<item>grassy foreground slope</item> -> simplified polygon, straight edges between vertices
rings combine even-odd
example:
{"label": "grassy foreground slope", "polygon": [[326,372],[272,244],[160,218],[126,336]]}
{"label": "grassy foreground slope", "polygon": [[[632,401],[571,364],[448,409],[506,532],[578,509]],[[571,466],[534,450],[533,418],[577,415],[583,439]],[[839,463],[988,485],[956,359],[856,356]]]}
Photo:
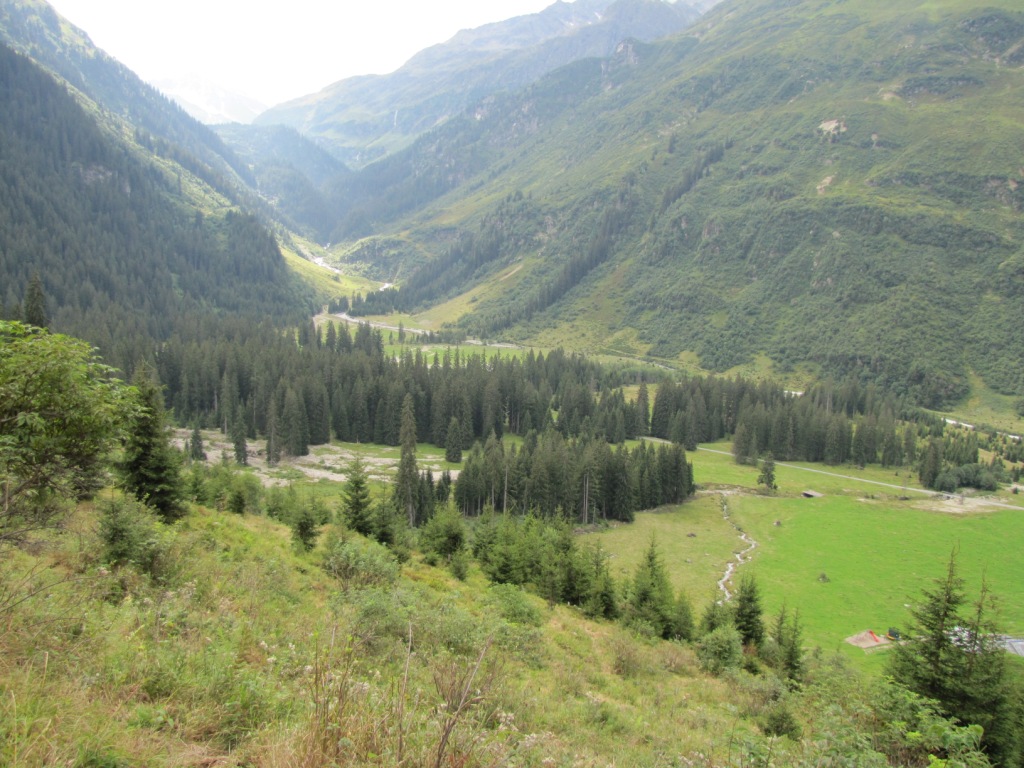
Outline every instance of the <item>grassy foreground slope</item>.
{"label": "grassy foreground slope", "polygon": [[812,765],[834,753],[881,763],[875,750],[904,748],[917,758],[935,748],[889,724],[900,694],[866,684],[837,661],[809,660],[804,688],[789,692],[779,680],[738,671],[718,679],[701,672],[690,646],[640,639],[616,624],[588,622],[572,609],[546,604],[512,586],[489,586],[475,567],[463,583],[415,555],[401,567],[385,549],[339,529],[329,530],[313,553],[301,554],[293,547],[286,527],[266,518],[197,509],[171,529],[135,512],[121,518],[128,549],[110,548],[108,508],[118,500],[106,490],[95,504],[79,506],[63,532],[27,550],[9,550],[0,565],[0,762],[6,766],[319,766],[342,765],[427,766],[611,766],[746,765],[767,753],[790,765]]}
{"label": "grassy foreground slope", "polygon": [[[451,724],[447,755],[459,765],[519,764],[654,765],[662,755],[723,748],[722,732],[753,733],[752,724],[736,717],[731,706],[745,695],[699,673],[691,651],[672,644],[640,645],[621,628],[587,622],[568,609],[548,606],[515,588],[489,588],[477,572],[463,584],[415,559],[400,568],[383,550],[349,534],[364,560],[337,580],[320,568],[323,548],[309,556],[295,554],[286,527],[265,519],[199,510],[172,530],[155,527],[157,557],[149,564],[112,565],[98,537],[96,510],[80,507],[66,532],[41,554],[16,552],[0,565],[5,590],[0,596],[0,762],[7,766],[76,765],[328,765],[433,765],[442,733]],[[453,723],[447,721],[468,679],[472,684],[472,701]]]}

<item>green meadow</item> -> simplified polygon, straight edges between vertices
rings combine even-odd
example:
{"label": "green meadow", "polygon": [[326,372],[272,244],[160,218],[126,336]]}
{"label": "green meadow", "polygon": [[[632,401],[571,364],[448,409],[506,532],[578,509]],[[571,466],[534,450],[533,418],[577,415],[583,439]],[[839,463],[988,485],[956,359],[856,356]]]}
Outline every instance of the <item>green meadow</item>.
{"label": "green meadow", "polygon": [[[768,496],[756,490],[758,468],[734,464],[730,456],[700,450],[690,455],[701,492],[697,498],[677,507],[638,514],[635,523],[587,535],[611,553],[618,577],[631,575],[653,535],[677,587],[685,589],[699,614],[709,600],[719,598],[716,585],[734,554],[746,548],[733,524],[747,532],[759,545],[737,572],[756,575],[766,616],[774,615],[782,605],[799,612],[807,646],[839,651],[867,668],[880,669],[884,654],[867,654],[843,642],[848,637],[869,629],[881,635],[891,627],[906,627],[909,607],[944,572],[951,552],[956,551],[960,574],[965,578],[968,600],[975,599],[984,579],[997,601],[997,623],[1010,634],[1024,635],[1024,570],[1020,553],[1024,550],[1024,512],[987,506],[978,498],[936,498],[921,493],[915,477],[905,471],[815,465],[816,473],[794,466],[777,467],[778,492]],[[819,498],[803,498],[805,488],[824,494]],[[999,503],[1016,502],[1019,496],[999,496]],[[723,518],[722,499],[727,503],[730,520]],[[716,444],[711,448],[728,452],[728,444]],[[882,482],[906,488],[888,488],[873,484]]]}

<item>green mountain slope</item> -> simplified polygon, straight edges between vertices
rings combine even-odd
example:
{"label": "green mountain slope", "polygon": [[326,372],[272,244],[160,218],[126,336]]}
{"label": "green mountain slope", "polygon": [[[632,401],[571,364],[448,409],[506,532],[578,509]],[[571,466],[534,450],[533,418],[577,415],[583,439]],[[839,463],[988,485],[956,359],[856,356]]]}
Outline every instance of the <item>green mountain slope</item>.
{"label": "green mountain slope", "polygon": [[417,136],[464,110],[472,102],[498,90],[520,88],[558,67],[583,57],[608,55],[623,38],[654,39],[681,30],[695,19],[698,13],[684,3],[669,3],[662,0],[578,0],[572,3],[556,3],[541,12],[462,31],[449,41],[422,51],[392,74],[354,77],[335,83],[322,91],[269,109],[255,121],[260,125],[285,124],[328,143],[343,161],[357,167],[408,144]]}
{"label": "green mountain slope", "polygon": [[[1021,392],[1024,344],[1018,322],[1023,286],[1020,147],[1024,145],[1024,17],[1011,2],[867,3],[765,2],[722,3],[685,36],[654,46],[630,45],[608,60],[583,62],[561,69],[518,95],[486,100],[472,113],[422,138],[411,150],[365,170],[358,182],[375,191],[350,218],[370,222],[373,232],[403,231],[436,254],[435,263],[408,277],[398,297],[373,300],[409,309],[441,301],[467,288],[443,277],[457,264],[473,266],[458,273],[490,286],[459,322],[472,332],[534,341],[571,337],[584,347],[600,349],[616,338],[632,338],[639,349],[664,358],[695,352],[704,368],[722,371],[766,354],[781,371],[797,366],[835,376],[853,372],[935,406],[964,395],[972,368],[998,392]],[[452,227],[467,234],[451,248]]]}
{"label": "green mountain slope", "polygon": [[106,360],[126,368],[151,354],[154,344],[181,329],[225,317],[297,321],[312,311],[312,291],[290,271],[274,238],[264,224],[205,182],[202,169],[192,170],[190,151],[113,114],[9,47],[0,45],[0,196],[0,316],[20,316],[20,301],[33,274],[39,274],[47,300],[45,309],[54,328],[78,334],[103,347]]}

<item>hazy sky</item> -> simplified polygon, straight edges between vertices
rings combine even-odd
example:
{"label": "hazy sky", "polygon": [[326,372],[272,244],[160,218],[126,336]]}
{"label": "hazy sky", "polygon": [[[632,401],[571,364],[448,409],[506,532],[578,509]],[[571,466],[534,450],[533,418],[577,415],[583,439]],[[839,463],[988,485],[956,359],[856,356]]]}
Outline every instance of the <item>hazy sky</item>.
{"label": "hazy sky", "polygon": [[458,30],[541,10],[555,0],[287,0],[254,0],[49,0],[57,11],[88,34],[94,43],[149,81],[195,74],[270,105],[316,91],[333,82],[352,75],[392,72],[419,50],[452,37]]}

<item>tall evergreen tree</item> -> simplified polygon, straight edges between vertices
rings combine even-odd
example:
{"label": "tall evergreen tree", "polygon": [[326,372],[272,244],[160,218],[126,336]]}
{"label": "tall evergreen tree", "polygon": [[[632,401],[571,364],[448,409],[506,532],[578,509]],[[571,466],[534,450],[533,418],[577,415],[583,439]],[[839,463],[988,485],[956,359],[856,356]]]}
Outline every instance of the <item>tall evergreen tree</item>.
{"label": "tall evergreen tree", "polygon": [[370,536],[374,533],[375,523],[371,502],[367,475],[361,459],[357,455],[347,467],[347,478],[343,487],[341,512],[344,522],[351,530],[366,536]]}
{"label": "tall evergreen tree", "polygon": [[759,591],[755,578],[748,573],[741,580],[736,597],[736,606],[734,620],[736,627],[742,638],[744,645],[760,645],[764,638],[764,629]]}
{"label": "tall evergreen tree", "polygon": [[280,429],[277,406],[274,398],[270,398],[267,414],[266,423],[266,458],[268,466],[275,466],[279,463],[281,456],[281,442]]}
{"label": "tall evergreen tree", "polygon": [[132,424],[126,441],[122,468],[125,488],[138,499],[153,507],[165,522],[171,522],[183,516],[186,510],[183,503],[184,491],[178,458],[170,443],[161,388],[148,368],[144,366],[139,368],[132,382],[138,392],[140,408]]}
{"label": "tall evergreen tree", "polygon": [[34,272],[27,287],[23,307],[24,322],[29,325],[44,328],[48,328],[48,316],[46,310],[46,301],[41,279],[38,272]]}
{"label": "tall evergreen tree", "polygon": [[450,421],[447,431],[445,442],[445,460],[452,463],[461,463],[462,459],[461,434],[461,428],[457,418],[453,416]]}
{"label": "tall evergreen tree", "polygon": [[630,612],[634,618],[650,625],[657,636],[668,639],[673,636],[675,628],[674,614],[676,607],[666,569],[653,537],[635,573],[629,603]]}
{"label": "tall evergreen tree", "polygon": [[282,418],[281,439],[282,448],[291,456],[303,456],[309,454],[309,431],[306,411],[301,397],[294,388],[289,387],[285,395]]}
{"label": "tall evergreen tree", "polygon": [[398,506],[406,514],[410,527],[415,526],[419,478],[416,460],[416,425],[412,395],[407,393],[403,399],[399,437],[401,449],[400,458],[395,488],[395,494]]}
{"label": "tall evergreen tree", "polygon": [[889,671],[895,679],[914,692],[938,702],[943,713],[964,723],[980,725],[984,730],[982,746],[997,765],[1020,765],[1021,749],[1020,703],[1011,701],[1005,667],[1005,653],[999,644],[997,631],[988,617],[991,599],[986,585],[982,585],[980,596],[969,613],[961,613],[965,602],[964,581],[957,573],[955,551],[950,557],[945,577],[935,580],[935,587],[924,591],[921,601],[911,609],[912,621],[903,641],[896,645],[890,657]]}
{"label": "tall evergreen tree", "polygon": [[775,462],[772,452],[768,451],[762,459],[760,472],[757,481],[758,485],[763,486],[768,492],[772,492],[778,488],[775,478]]}
{"label": "tall evergreen tree", "polygon": [[637,415],[637,432],[638,436],[645,436],[649,433],[650,427],[649,423],[650,413],[650,406],[648,389],[645,381],[640,383],[636,401]]}
{"label": "tall evergreen tree", "polygon": [[207,457],[204,448],[202,434],[198,422],[193,425],[189,443],[189,456],[192,461],[205,461]]}
{"label": "tall evergreen tree", "polygon": [[924,487],[929,488],[934,487],[935,482],[942,471],[943,465],[943,441],[938,438],[930,438],[926,447],[921,455],[918,470],[919,480]]}
{"label": "tall evergreen tree", "polygon": [[247,457],[248,451],[245,420],[241,408],[236,408],[234,416],[231,421],[229,432],[232,441],[234,458],[236,463],[241,466],[246,466],[248,463]]}

